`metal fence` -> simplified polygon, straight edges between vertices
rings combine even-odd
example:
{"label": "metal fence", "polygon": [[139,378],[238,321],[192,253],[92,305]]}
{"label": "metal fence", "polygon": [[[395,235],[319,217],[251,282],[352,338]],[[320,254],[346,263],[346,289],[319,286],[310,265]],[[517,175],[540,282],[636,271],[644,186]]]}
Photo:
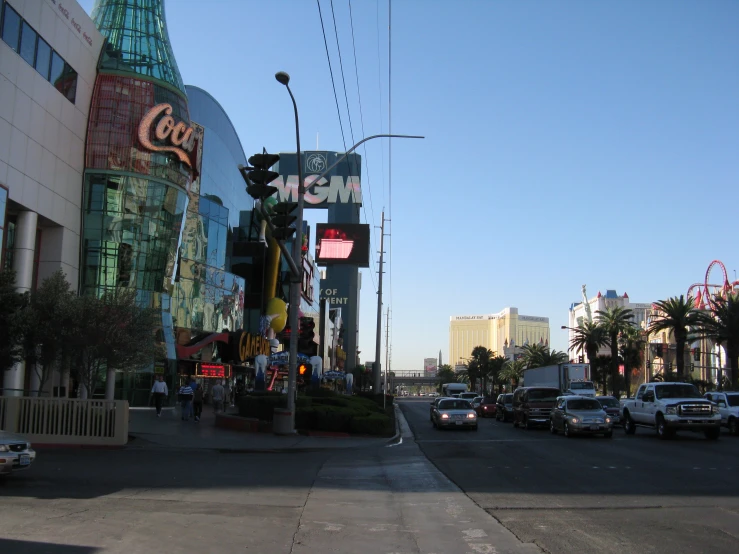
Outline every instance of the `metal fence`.
{"label": "metal fence", "polygon": [[47,444],[112,445],[126,445],[128,438],[129,408],[127,401],[115,400],[88,400],[57,398],[19,397],[0,397],[0,430],[23,435],[32,443]]}

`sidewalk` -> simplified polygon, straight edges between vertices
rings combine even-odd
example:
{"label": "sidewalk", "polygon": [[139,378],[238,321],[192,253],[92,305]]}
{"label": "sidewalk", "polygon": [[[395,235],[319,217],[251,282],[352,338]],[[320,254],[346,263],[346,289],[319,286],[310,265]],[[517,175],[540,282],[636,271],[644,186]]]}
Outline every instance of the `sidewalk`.
{"label": "sidewalk", "polygon": [[[163,448],[211,450],[234,452],[262,452],[307,451],[330,449],[362,448],[383,446],[395,440],[386,437],[378,438],[351,437],[347,438],[304,436],[300,435],[282,436],[265,433],[249,433],[232,431],[215,427],[215,417],[212,406],[204,406],[200,422],[181,421],[179,408],[163,408],[161,417],[157,418],[154,408],[131,408],[129,414],[129,442],[126,448]],[[235,408],[229,408],[228,414],[235,413]]]}

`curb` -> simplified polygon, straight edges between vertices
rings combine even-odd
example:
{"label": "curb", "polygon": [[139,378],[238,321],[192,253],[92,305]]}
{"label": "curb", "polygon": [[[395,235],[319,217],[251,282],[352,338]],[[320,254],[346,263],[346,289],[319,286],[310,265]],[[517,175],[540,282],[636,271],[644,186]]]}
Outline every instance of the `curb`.
{"label": "curb", "polygon": [[99,445],[77,444],[68,444],[46,443],[32,443],[32,448],[35,450],[67,449],[76,449],[99,450],[120,450],[125,449],[128,445]]}
{"label": "curb", "polygon": [[401,442],[401,438],[400,417],[403,417],[398,404],[394,402],[393,404],[395,416],[395,427],[396,431],[394,435],[386,442],[386,445],[393,445]]}

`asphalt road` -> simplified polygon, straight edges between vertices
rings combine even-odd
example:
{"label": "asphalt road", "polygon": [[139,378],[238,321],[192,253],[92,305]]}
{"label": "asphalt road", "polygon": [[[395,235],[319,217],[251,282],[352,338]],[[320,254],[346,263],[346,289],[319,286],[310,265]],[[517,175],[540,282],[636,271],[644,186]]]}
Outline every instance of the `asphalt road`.
{"label": "asphalt road", "polygon": [[429,419],[429,398],[401,399],[399,404],[413,432],[417,443],[429,459],[473,500],[525,542],[533,542],[547,552],[558,554],[613,553],[739,553],[739,438],[724,433],[719,441],[709,441],[699,434],[679,433],[675,440],[660,441],[652,430],[639,428],[635,436],[627,436],[618,428],[613,438],[552,436],[546,429],[529,431],[490,419],[480,419],[478,431],[434,430]]}
{"label": "asphalt road", "polygon": [[535,545],[521,543],[511,532],[473,502],[428,461],[407,431],[404,442],[390,446],[305,451],[300,449],[274,453],[223,452],[216,449],[184,449],[133,445],[123,450],[55,449],[41,450],[32,468],[0,481],[0,554],[143,554],[158,553],[217,554],[233,552],[263,554],[469,554],[532,554],[541,552]]}

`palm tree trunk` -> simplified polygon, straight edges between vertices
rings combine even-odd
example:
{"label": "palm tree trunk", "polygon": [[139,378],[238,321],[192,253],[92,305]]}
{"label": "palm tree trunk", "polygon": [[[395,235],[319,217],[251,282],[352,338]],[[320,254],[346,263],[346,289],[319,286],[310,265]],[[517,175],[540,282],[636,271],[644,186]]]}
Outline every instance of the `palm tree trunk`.
{"label": "palm tree trunk", "polygon": [[610,338],[611,340],[611,370],[612,384],[613,396],[620,399],[618,362],[618,334],[612,334]]}
{"label": "palm tree trunk", "polygon": [[684,356],[686,340],[682,339],[678,339],[676,336],[676,359],[677,373],[681,381],[687,381],[687,376],[685,370],[685,365]]}

